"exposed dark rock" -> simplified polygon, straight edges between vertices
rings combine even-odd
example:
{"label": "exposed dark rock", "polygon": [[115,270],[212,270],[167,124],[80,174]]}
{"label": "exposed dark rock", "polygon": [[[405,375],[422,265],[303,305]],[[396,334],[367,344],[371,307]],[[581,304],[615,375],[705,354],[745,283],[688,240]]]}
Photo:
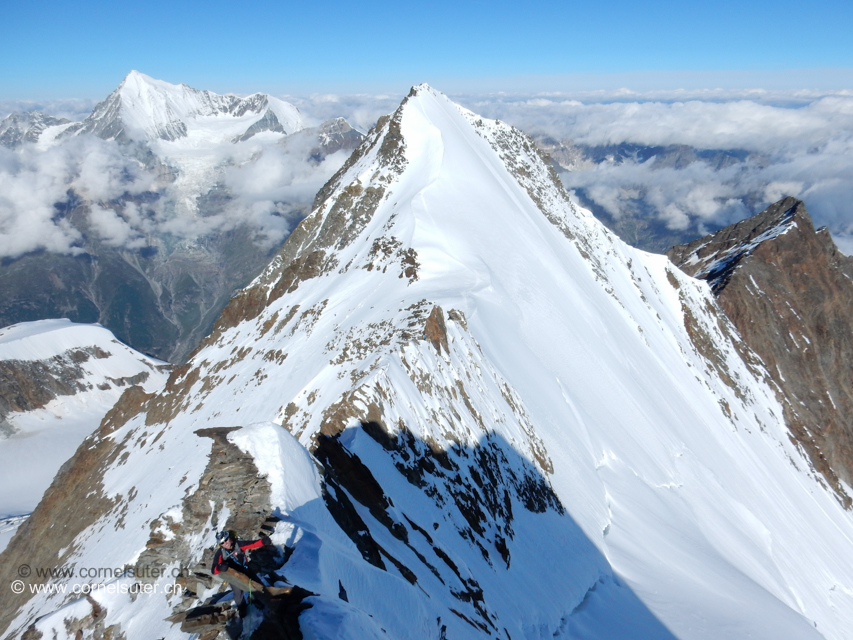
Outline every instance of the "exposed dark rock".
{"label": "exposed dark rock", "polygon": [[[82,365],[92,358],[99,359],[107,358],[112,355],[95,346],[87,346],[69,350],[45,360],[10,360],[0,361],[0,430],[13,431],[12,426],[6,420],[10,413],[32,411],[43,407],[58,396],[69,396],[92,389],[92,385],[86,381],[87,374]],[[110,383],[117,387],[139,385],[146,381],[151,373],[147,371],[141,371],[135,375],[116,378],[108,378],[109,382],[99,383],[98,388],[105,390],[110,389]]]}
{"label": "exposed dark rock", "polygon": [[415,583],[416,576],[374,540],[363,520],[358,514],[348,496],[350,496],[368,509],[372,516],[402,542],[408,543],[408,532],[402,524],[392,520],[388,513],[391,503],[367,466],[341,444],[339,436],[320,435],[316,441],[314,455],[323,466],[324,484],[324,498],[331,514],[342,529],[353,541],[366,561],[386,570],[382,557],[392,563],[409,582]]}
{"label": "exposed dark rock", "polygon": [[343,118],[335,118],[324,122],[319,127],[307,128],[286,137],[281,143],[286,149],[305,153],[310,161],[317,163],[322,162],[327,156],[342,151],[354,151],[366,137],[354,128]]}
{"label": "exposed dark rock", "polygon": [[[196,434],[213,440],[208,463],[196,490],[185,497],[180,523],[164,517],[150,522],[151,532],[146,548],[132,569],[142,582],[158,575],[157,571],[178,560],[185,562],[190,556],[190,539],[200,534],[213,536],[206,528],[209,522],[214,528],[235,530],[242,538],[254,538],[268,530],[270,503],[269,482],[258,474],[253,458],[228,441],[227,435],[240,427],[201,429]],[[74,456],[62,469],[40,504],[9,545],[8,553],[23,553],[34,566],[58,566],[71,549],[75,533],[119,503],[104,497],[100,483],[101,470],[113,462],[132,438],[116,443],[108,435],[138,412],[149,398],[135,386],[124,393],[123,400],[107,416],[96,434],[85,441]],[[201,561],[191,567],[183,566],[176,580],[190,597],[217,584],[210,571],[212,554],[207,551]],[[266,572],[282,567],[286,556],[275,548],[257,550],[253,555],[251,568]],[[190,624],[196,633],[224,626],[229,616],[214,612],[198,612],[200,617]],[[292,631],[273,636],[255,636],[284,638],[301,637],[292,633],[295,618],[290,622],[277,619],[270,622],[273,627],[289,627]],[[80,622],[80,628],[92,633],[99,619],[95,617]],[[229,518],[224,522],[216,522],[216,514],[223,511],[226,506]],[[269,615],[285,615],[286,605],[280,605],[281,612]],[[67,548],[61,558],[54,549]],[[26,594],[13,597],[23,603],[26,599]],[[12,563],[4,563],[3,568],[13,571]],[[114,629],[112,637],[119,638],[120,629]],[[5,626],[10,621],[0,618],[0,625]],[[87,509],[76,508],[80,504],[86,504]],[[10,612],[4,608],[0,617]]]}
{"label": "exposed dark rock", "polygon": [[247,140],[259,133],[268,131],[282,133],[286,133],[284,128],[273,111],[267,110],[261,119],[252,124],[242,135],[236,137],[231,141],[235,143]]}
{"label": "exposed dark rock", "polygon": [[56,397],[71,395],[87,390],[84,371],[80,366],[80,355],[83,351],[68,352],[45,361],[26,361],[14,360],[0,361],[0,418],[7,416],[11,412],[23,412],[41,408]]}
{"label": "exposed dark rock", "polygon": [[852,503],[837,479],[853,484],[853,293],[853,260],[838,251],[825,229],[816,231],[802,201],[787,197],[757,215],[688,244],[674,247],[667,254],[686,273],[708,280],[722,308],[750,348],[759,356],[777,387],[792,438],[803,447],[815,469],[820,472],[848,509]]}
{"label": "exposed dark rock", "polygon": [[[264,597],[262,602],[257,602],[263,613],[263,620],[250,637],[261,640],[301,640],[302,636],[298,621],[299,615],[312,606],[304,601],[308,596],[317,595],[295,586],[290,593],[274,597]],[[174,624],[180,623],[182,631],[189,634],[196,634],[199,640],[211,640],[224,637],[232,638],[241,636],[242,625],[229,601],[219,603],[210,599],[206,603],[172,615],[166,619]]]}
{"label": "exposed dark rock", "polygon": [[364,559],[371,564],[381,569],[386,569],[378,544],[372,537],[367,526],[357,512],[351,501],[338,483],[333,472],[325,474],[323,488],[323,495],[324,501],[330,513],[342,531],[347,534],[356,546]]}
{"label": "exposed dark rock", "polygon": [[434,306],[426,322],[424,336],[433,346],[440,355],[442,349],[449,354],[446,328],[443,310],[438,306]]}
{"label": "exposed dark rock", "polygon": [[397,538],[404,541],[408,539],[405,528],[391,519],[386,511],[391,505],[382,488],[376,480],[367,466],[363,464],[359,458],[344,447],[337,436],[320,435],[317,439],[313,454],[322,465],[326,474],[331,475],[338,484],[344,487],[353,498],[368,508],[372,516],[385,526]]}
{"label": "exposed dark rock", "polygon": [[[242,539],[253,538],[259,535],[270,511],[270,487],[265,477],[261,477],[252,457],[228,441],[227,435],[240,427],[222,427],[197,430],[196,435],[213,439],[208,463],[196,490],[184,498],[180,524],[158,519],[149,524],[152,531],[146,550],[140,556],[136,566],[146,569],[162,568],[180,558],[189,558],[190,538],[202,532],[212,536],[212,532],[204,532],[209,520],[215,530],[234,530]],[[181,576],[211,586],[209,562],[195,566],[182,568]],[[222,512],[223,507],[227,507],[229,515],[227,522],[218,522],[215,515]],[[163,535],[167,528],[171,533],[168,538]],[[267,570],[281,565],[266,565]]]}
{"label": "exposed dark rock", "polygon": [[[415,438],[404,425],[400,425],[396,435],[390,435],[380,421],[362,421],[362,429],[390,454],[398,471],[412,484],[420,488],[435,500],[438,506],[446,508],[448,502],[454,505],[469,526],[463,535],[479,546],[488,561],[490,556],[487,548],[494,547],[507,565],[510,560],[506,540],[514,538],[512,496],[518,499],[529,512],[542,513],[551,509],[563,515],[564,508],[543,475],[531,466],[515,470],[511,467],[501,444],[487,439],[471,450],[461,448],[444,451]],[[426,532],[412,525],[428,539]]]}
{"label": "exposed dark rock", "polygon": [[[266,271],[254,286],[242,290],[229,303],[222,312],[211,333],[196,350],[216,341],[223,331],[244,321],[255,318],[271,302],[298,287],[300,282],[317,277],[338,267],[335,252],[347,246],[355,240],[370,220],[385,193],[384,187],[375,185],[364,187],[358,180],[346,186],[336,199],[329,211],[325,211],[328,199],[339,186],[350,168],[378,145],[383,167],[393,173],[400,173],[405,166],[404,143],[399,127],[402,105],[393,116],[382,118],[358,147],[343,166],[318,193],[314,200],[313,213],[300,222],[285,242]],[[406,253],[402,258],[404,275],[415,280],[417,267],[416,257]],[[391,179],[385,176],[380,182]]]}

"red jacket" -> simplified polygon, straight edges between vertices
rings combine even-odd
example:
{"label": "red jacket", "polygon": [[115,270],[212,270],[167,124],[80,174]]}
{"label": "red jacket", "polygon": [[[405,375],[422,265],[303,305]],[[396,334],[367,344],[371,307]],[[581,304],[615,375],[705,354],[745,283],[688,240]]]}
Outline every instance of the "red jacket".
{"label": "red jacket", "polygon": [[238,570],[245,570],[247,567],[247,561],[245,551],[263,547],[265,543],[263,539],[259,539],[254,541],[243,541],[237,540],[231,550],[227,550],[220,546],[215,553],[213,559],[212,571],[214,575],[225,570],[230,566]]}

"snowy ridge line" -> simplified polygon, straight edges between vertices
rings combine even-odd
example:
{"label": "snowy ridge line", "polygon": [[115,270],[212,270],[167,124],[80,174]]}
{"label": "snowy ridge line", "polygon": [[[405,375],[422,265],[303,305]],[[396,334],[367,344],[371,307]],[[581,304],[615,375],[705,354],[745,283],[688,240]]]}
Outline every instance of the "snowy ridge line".
{"label": "snowy ridge line", "polygon": [[[109,344],[115,345],[113,349],[131,350],[113,337],[111,333],[99,324],[89,324],[73,323],[65,318],[59,319],[15,324],[0,329],[0,360],[46,360],[76,347]],[[152,366],[162,366],[167,364],[139,353],[139,357],[150,362]]]}
{"label": "snowy ridge line", "polygon": [[[733,272],[742,260],[748,257],[763,243],[785,234],[797,225],[796,216],[800,202],[790,198],[780,204],[790,201],[790,206],[779,211],[770,219],[760,221],[758,227],[751,230],[747,242],[740,242],[720,252],[709,253],[707,257],[700,257],[703,251],[708,252],[711,245],[728,240],[720,234],[725,230],[712,235],[709,239],[695,241],[686,246],[691,253],[678,259],[683,266],[689,268],[696,278],[707,280],[713,291],[718,292],[727,284]],[[734,228],[749,224],[748,220],[736,224]],[[761,226],[765,228],[759,232]]]}
{"label": "snowy ridge line", "polygon": [[767,230],[758,235],[747,244],[732,248],[721,257],[703,267],[697,272],[695,277],[708,280],[713,289],[718,285],[718,281],[731,265],[750,255],[762,242],[773,239],[788,232],[792,228],[796,226],[796,222],[793,218],[795,208],[793,207],[786,212],[778,225]]}

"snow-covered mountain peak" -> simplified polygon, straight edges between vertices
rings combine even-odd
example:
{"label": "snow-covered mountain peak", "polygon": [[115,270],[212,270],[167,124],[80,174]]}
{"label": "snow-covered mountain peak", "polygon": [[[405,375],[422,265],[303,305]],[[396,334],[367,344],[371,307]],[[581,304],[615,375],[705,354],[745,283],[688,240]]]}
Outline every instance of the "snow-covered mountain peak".
{"label": "snow-covered mountain peak", "polygon": [[155,140],[176,141],[187,138],[213,138],[217,140],[239,142],[266,131],[289,134],[304,128],[297,107],[262,93],[242,98],[232,94],[219,95],[209,91],[194,89],[185,84],[175,85],[155,79],[137,71],[131,71],[113,93],[95,108],[92,113],[76,131],[90,132],[106,139],[151,141]]}
{"label": "snow-covered mountain peak", "polygon": [[[392,115],[381,118],[352,156],[318,194],[313,212],[298,226],[265,272],[230,302],[210,335],[186,365],[175,370],[162,393],[125,397],[66,470],[50,503],[73,503],[80,493],[102,507],[55,532],[37,511],[25,534],[45,541],[32,561],[40,565],[187,567],[182,579],[198,579],[215,528],[235,528],[250,536],[274,514],[273,540],[294,550],[280,574],[314,594],[300,621],[306,636],[348,638],[500,637],[842,638],[853,623],[853,562],[846,553],[853,523],[789,439],[765,372],[720,311],[707,286],[677,271],[666,258],[637,251],[620,242],[570,200],[528,137],[502,123],[479,118],[431,89],[415,88]],[[180,599],[101,597],[102,623],[126,630],[144,625],[150,637],[179,637],[164,620]],[[55,605],[49,595],[15,596],[0,617],[19,630]],[[67,615],[40,618],[33,632],[65,634]],[[0,563],[0,581],[13,578],[13,563]],[[9,550],[20,555],[24,543],[14,539]]]}
{"label": "snow-covered mountain peak", "polygon": [[[176,86],[161,80],[158,80],[136,70],[131,70],[125,77],[119,85],[118,90],[131,93],[141,94],[150,91],[168,92]],[[189,89],[186,84],[182,83],[178,87]]]}
{"label": "snow-covered mountain peak", "polygon": [[427,93],[431,94],[436,97],[440,96],[444,97],[444,94],[430,86],[428,83],[420,83],[420,84],[412,86],[410,92],[409,96],[414,96],[423,93]]}
{"label": "snow-covered mountain peak", "polygon": [[[606,257],[617,240],[585,210],[571,202],[552,168],[527,135],[505,123],[479,117],[427,85],[417,85],[393,114],[381,118],[362,144],[318,194],[312,214],[303,222],[283,249],[280,259],[273,262],[259,281],[265,283],[280,276],[280,270],[297,257],[319,259],[319,250],[324,256],[323,271],[357,259],[339,252],[350,245],[363,254],[376,254],[375,243],[394,245],[414,256],[412,246],[431,233],[453,239],[453,246],[448,246],[441,255],[433,238],[418,253],[425,251],[432,257],[417,268],[424,278],[432,268],[445,275],[450,265],[462,265],[457,258],[463,245],[471,244],[470,251],[491,258],[497,233],[489,233],[484,240],[481,228],[513,229],[521,223],[519,217],[538,225],[550,223],[579,248],[593,265],[597,276],[606,280]],[[456,196],[435,211],[422,209],[420,197],[410,202],[410,193],[432,193],[447,190]],[[516,233],[508,232],[502,251],[517,251]],[[517,206],[508,208],[499,204],[509,196]],[[492,211],[494,216],[483,218],[479,211]],[[402,200],[391,194],[406,193]]]}

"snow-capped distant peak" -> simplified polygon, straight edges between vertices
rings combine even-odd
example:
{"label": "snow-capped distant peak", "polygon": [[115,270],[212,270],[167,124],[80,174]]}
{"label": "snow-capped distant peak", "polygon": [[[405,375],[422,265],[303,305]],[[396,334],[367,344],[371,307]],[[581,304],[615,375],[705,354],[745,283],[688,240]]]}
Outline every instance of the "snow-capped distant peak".
{"label": "snow-capped distant peak", "polygon": [[303,128],[301,116],[294,105],[258,92],[245,98],[230,94],[221,95],[205,90],[195,89],[185,84],[176,85],[156,79],[134,70],[129,73],[115,91],[98,105],[77,131],[92,133],[107,140],[128,141],[175,141],[185,138],[239,142],[265,131],[287,135]]}

